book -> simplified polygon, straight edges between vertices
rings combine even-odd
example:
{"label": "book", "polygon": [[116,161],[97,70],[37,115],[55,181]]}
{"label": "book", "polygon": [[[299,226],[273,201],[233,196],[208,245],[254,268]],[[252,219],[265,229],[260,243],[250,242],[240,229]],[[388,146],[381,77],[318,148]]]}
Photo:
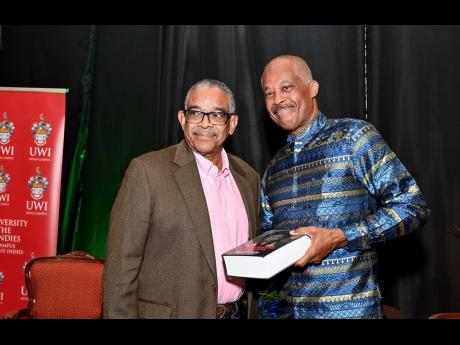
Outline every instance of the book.
{"label": "book", "polygon": [[290,235],[288,230],[270,230],[235,248],[222,254],[225,264],[227,275],[251,278],[268,279],[290,266],[300,259],[311,245],[311,239],[306,235]]}

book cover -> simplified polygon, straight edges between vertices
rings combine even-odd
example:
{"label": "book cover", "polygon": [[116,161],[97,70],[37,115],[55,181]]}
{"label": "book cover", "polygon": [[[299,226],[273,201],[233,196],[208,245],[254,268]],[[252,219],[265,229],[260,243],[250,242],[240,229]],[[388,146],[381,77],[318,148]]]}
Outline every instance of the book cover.
{"label": "book cover", "polygon": [[303,256],[311,243],[311,239],[305,235],[298,235],[294,236],[290,235],[288,230],[270,230],[239,246],[223,254],[222,255],[225,263],[227,275],[251,278],[268,279],[293,264]]}

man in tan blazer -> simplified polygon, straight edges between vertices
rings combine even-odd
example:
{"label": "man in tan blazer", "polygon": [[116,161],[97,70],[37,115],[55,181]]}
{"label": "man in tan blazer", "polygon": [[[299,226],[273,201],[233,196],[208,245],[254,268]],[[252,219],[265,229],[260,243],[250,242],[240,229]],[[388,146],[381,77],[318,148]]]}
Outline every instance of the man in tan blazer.
{"label": "man in tan blazer", "polygon": [[[190,88],[185,99],[185,108],[177,113],[186,138],[178,144],[161,150],[148,153],[132,160],[126,172],[112,210],[103,280],[104,292],[104,318],[238,318],[238,312],[244,312],[243,308],[254,309],[245,279],[225,276],[221,254],[255,236],[258,229],[259,197],[260,179],[258,173],[242,160],[224,151],[223,145],[228,136],[233,134],[238,123],[233,94],[224,83],[213,80],[202,80]],[[211,183],[211,170],[222,180],[222,188]],[[244,292],[249,296],[247,304],[240,303]],[[222,222],[222,214],[233,215]]]}

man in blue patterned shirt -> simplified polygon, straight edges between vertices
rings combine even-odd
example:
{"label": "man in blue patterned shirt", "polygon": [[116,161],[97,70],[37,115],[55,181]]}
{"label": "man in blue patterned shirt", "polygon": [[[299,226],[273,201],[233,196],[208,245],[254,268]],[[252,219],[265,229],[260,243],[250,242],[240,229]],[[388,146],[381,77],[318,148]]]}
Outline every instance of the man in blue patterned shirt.
{"label": "man in blue patterned shirt", "polygon": [[377,261],[375,245],[405,234],[424,224],[430,211],[415,181],[372,124],[359,119],[328,119],[318,108],[316,98],[319,87],[318,82],[312,79],[311,71],[304,60],[296,56],[284,55],[274,59],[265,67],[261,81],[267,109],[272,120],[289,133],[288,143],[277,152],[267,167],[262,182],[262,230],[284,229],[294,234],[308,234],[312,239],[312,245],[302,258],[290,269],[277,277],[280,288],[280,295],[273,314],[277,317],[306,318],[382,318],[383,314],[380,291],[376,275]]}

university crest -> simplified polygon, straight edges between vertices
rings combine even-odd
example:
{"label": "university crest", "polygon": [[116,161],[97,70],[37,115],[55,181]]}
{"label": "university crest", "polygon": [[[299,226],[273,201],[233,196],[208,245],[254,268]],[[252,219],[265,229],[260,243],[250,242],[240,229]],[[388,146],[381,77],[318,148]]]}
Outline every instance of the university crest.
{"label": "university crest", "polygon": [[30,177],[28,182],[29,188],[30,188],[32,197],[37,200],[41,199],[43,196],[44,192],[48,187],[48,182],[46,177],[42,176],[41,177],[41,172],[40,168],[37,167],[36,171],[37,175]]}
{"label": "university crest", "polygon": [[0,124],[0,144],[4,144],[2,145],[8,144],[13,133],[15,128],[13,122],[8,121],[8,117],[6,112],[4,112],[3,115],[3,120]]}
{"label": "university crest", "polygon": [[32,133],[34,137],[34,141],[36,145],[41,146],[45,145],[47,141],[47,139],[51,133],[52,129],[49,123],[46,123],[43,113],[41,114],[40,115],[40,122],[36,123],[33,124],[32,129]]}

